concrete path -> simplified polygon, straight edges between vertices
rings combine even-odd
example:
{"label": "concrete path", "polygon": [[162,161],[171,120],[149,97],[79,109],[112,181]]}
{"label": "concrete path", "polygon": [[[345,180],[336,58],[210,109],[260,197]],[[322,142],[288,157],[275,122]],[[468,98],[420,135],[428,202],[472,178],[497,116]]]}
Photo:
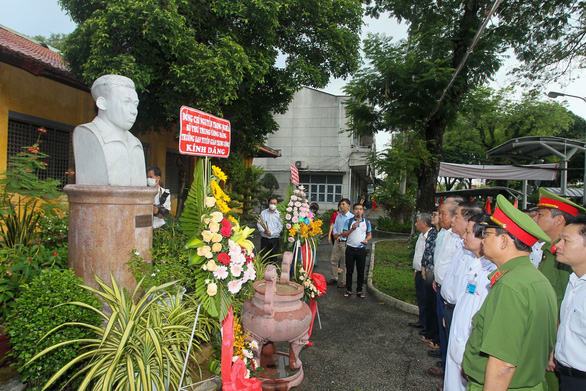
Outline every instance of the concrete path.
{"label": "concrete path", "polygon": [[[416,321],[416,317],[406,313],[376,299],[372,294],[366,293],[366,299],[359,299],[355,294],[349,298],[342,297],[345,289],[329,286],[326,295],[317,300],[323,328],[320,330],[316,320],[312,337],[313,346],[304,348],[300,356],[304,366],[305,379],[301,385],[293,390],[302,391],[327,391],[332,390],[355,391],[396,391],[435,390],[440,383],[440,379],[427,374],[427,368],[435,365],[438,359],[428,356],[428,345],[421,342],[418,330],[408,326],[408,322]],[[314,271],[323,274],[329,280],[329,261],[331,245],[325,242],[317,247],[318,268]]]}

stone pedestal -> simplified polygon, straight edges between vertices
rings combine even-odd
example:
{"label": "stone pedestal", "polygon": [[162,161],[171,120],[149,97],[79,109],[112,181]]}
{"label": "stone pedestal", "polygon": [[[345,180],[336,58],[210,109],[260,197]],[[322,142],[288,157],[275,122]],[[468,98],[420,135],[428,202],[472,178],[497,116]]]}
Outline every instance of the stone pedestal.
{"label": "stone pedestal", "polygon": [[69,265],[75,272],[78,277],[82,277],[86,285],[98,288],[94,278],[94,273],[110,285],[110,272],[114,276],[117,282],[130,291],[136,287],[136,280],[127,268],[127,261],[131,258],[131,249],[136,249],[143,258],[150,259],[150,249],[152,245],[152,232],[153,206],[156,189],[147,187],[103,186],[81,185],[66,185],[64,190],[68,196],[69,204]]}

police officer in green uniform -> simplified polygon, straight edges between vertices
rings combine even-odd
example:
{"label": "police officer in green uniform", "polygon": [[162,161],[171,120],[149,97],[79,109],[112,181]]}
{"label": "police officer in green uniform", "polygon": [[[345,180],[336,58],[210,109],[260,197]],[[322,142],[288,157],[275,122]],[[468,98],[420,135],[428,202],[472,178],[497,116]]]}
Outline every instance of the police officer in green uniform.
{"label": "police officer in green uniform", "polygon": [[489,275],[492,287],[483,304],[472,320],[473,329],[466,345],[463,361],[463,370],[468,382],[467,390],[547,390],[544,376],[549,358],[554,346],[557,320],[556,295],[547,279],[531,264],[529,257],[531,246],[539,240],[545,241],[549,240],[547,236],[532,219],[509,203],[503,196],[499,195],[491,222],[486,228],[483,243],[483,249],[486,258],[490,259],[498,268]]}
{"label": "police officer in green uniform", "polygon": [[[586,211],[585,209],[571,201],[540,188],[540,198],[537,206],[538,208],[535,220],[550,239],[542,246],[543,256],[538,268],[549,281],[556,293],[557,298],[558,312],[561,305],[568,282],[569,277],[572,272],[570,267],[556,260],[555,249],[555,244],[558,240],[565,226],[573,220],[580,211]],[[551,360],[546,377],[549,391],[555,391],[559,390],[559,381],[556,375],[553,371],[553,360]]]}
{"label": "police officer in green uniform", "polygon": [[540,199],[538,205],[538,213],[535,220],[549,238],[543,247],[543,256],[538,268],[546,277],[550,282],[556,293],[559,310],[568,282],[569,276],[572,272],[571,268],[567,265],[561,263],[556,260],[554,245],[558,240],[563,229],[580,211],[586,212],[584,208],[571,201],[540,188]]}

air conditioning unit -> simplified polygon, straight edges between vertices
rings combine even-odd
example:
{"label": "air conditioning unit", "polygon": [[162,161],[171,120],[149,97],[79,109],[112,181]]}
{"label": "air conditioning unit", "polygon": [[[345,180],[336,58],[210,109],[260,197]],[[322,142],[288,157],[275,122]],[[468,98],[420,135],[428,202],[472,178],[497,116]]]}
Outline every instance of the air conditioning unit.
{"label": "air conditioning unit", "polygon": [[295,163],[295,167],[299,170],[308,170],[309,168],[309,167],[306,161],[296,161]]}

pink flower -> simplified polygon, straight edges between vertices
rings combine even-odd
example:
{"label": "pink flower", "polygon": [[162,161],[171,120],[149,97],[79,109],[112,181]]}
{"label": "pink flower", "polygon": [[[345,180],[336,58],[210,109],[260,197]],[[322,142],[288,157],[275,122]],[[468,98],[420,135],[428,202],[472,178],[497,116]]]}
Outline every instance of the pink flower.
{"label": "pink flower", "polygon": [[293,194],[290,198],[291,201],[297,201],[298,197],[294,195]]}
{"label": "pink flower", "polygon": [[216,270],[213,273],[214,277],[220,280],[223,280],[227,278],[228,276],[228,270],[226,266],[218,266]]}
{"label": "pink flower", "polygon": [[166,261],[165,260],[161,260],[161,263],[166,263]]}
{"label": "pink flower", "polygon": [[298,208],[301,207],[301,203],[297,201],[297,203],[296,201],[294,205],[296,205],[294,206]]}
{"label": "pink flower", "polygon": [[286,210],[288,212],[292,212],[292,208],[291,207],[287,207]]}
{"label": "pink flower", "polygon": [[230,293],[234,294],[238,293],[241,289],[242,285],[242,282],[239,280],[233,280],[228,283],[228,289]]}
{"label": "pink flower", "polygon": [[292,219],[293,224],[294,223],[298,223],[299,221],[298,217],[294,216]]}
{"label": "pink flower", "polygon": [[285,217],[286,220],[291,220],[292,216],[289,214],[288,213]]}
{"label": "pink flower", "polygon": [[240,277],[240,274],[241,276],[243,270],[242,265],[238,264],[234,264],[230,266],[230,270],[231,274],[235,277]]}
{"label": "pink flower", "polygon": [[287,229],[291,229],[292,227],[292,225],[288,223],[287,222],[286,227]]}
{"label": "pink flower", "polygon": [[295,241],[293,237],[289,237],[288,240],[288,242],[293,243]]}

